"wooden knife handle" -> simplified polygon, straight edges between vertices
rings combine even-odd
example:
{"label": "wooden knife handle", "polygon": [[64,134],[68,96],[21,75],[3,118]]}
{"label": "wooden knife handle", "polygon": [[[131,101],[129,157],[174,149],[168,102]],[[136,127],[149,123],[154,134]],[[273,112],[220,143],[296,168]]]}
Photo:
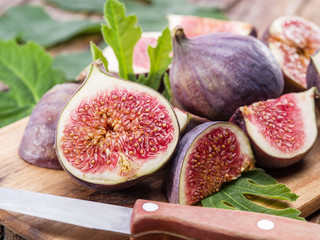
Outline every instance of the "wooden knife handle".
{"label": "wooden knife handle", "polygon": [[[224,240],[235,239],[266,239],[270,240],[281,239],[296,240],[309,239],[320,239],[320,225],[293,219],[265,214],[255,213],[243,211],[218,209],[192,206],[188,206],[151,201],[141,200],[137,200],[134,207],[131,222],[131,233],[135,236],[131,239],[199,239],[204,240],[222,239]],[[154,235],[152,238],[150,234]]]}

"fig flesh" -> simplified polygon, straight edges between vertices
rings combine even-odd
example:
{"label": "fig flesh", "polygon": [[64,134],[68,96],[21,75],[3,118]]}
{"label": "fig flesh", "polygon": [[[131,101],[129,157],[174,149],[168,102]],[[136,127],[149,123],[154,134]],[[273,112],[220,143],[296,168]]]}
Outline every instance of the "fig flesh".
{"label": "fig flesh", "polygon": [[257,165],[268,168],[279,168],[291,165],[301,160],[311,149],[314,144],[317,137],[317,131],[314,96],[316,88],[314,87],[306,91],[298,93],[290,93],[283,95],[279,98],[253,103],[252,105],[240,107],[231,118],[230,121],[241,126],[248,135],[251,141],[254,153],[257,161]]}
{"label": "fig flesh", "polygon": [[250,104],[256,101],[279,97],[283,91],[284,83],[282,73],[276,61],[267,47],[259,40],[250,36],[244,36],[228,33],[216,33],[200,36],[193,38],[187,38],[182,28],[179,27],[174,30],[173,37],[173,58],[170,70],[170,79],[172,95],[177,103],[185,110],[191,113],[213,120],[228,120],[237,108],[244,105]]}
{"label": "fig flesh", "polygon": [[249,140],[243,131],[237,126],[229,122],[208,122],[197,126],[187,133],[184,136],[179,143],[177,151],[174,159],[170,177],[168,184],[167,195],[169,202],[187,205],[192,205],[207,196],[218,191],[220,187],[223,183],[239,177],[243,171],[253,169],[255,160],[251,149]]}
{"label": "fig flesh", "polygon": [[[307,69],[307,87],[308,89],[314,86],[317,88],[318,92],[320,92],[320,50],[317,50],[315,54],[314,54],[310,57],[310,61],[309,65]],[[318,96],[315,100],[317,108],[320,110],[320,100]]]}
{"label": "fig flesh", "polygon": [[79,89],[71,98],[62,111],[57,125],[56,146],[57,155],[62,166],[68,173],[85,186],[102,191],[118,190],[132,185],[142,178],[152,174],[166,164],[175,150],[179,137],[179,125],[174,111],[170,104],[161,94],[150,88],[106,73],[102,61],[96,61],[91,65],[90,70],[86,79]]}
{"label": "fig flesh", "polygon": [[169,24],[169,29],[173,30],[177,26],[181,26],[184,30],[187,37],[193,37],[212,33],[221,32],[226,32],[243,35],[249,35],[257,37],[257,32],[255,28],[252,24],[240,21],[236,21],[224,20],[206,17],[201,17],[188,15],[184,15],[168,14],[167,17]]}
{"label": "fig flesh", "polygon": [[310,56],[320,47],[320,28],[316,24],[298,16],[282,16],[273,21],[263,35],[263,41],[266,42],[275,57],[281,68],[285,78],[287,92],[292,91],[303,91],[307,89],[306,76],[307,68],[310,60]]}
{"label": "fig flesh", "polygon": [[42,96],[42,97],[33,110],[31,114],[19,147],[19,154],[22,159],[29,163],[39,167],[54,169],[62,169],[57,157],[54,149],[56,129],[56,125],[61,111],[68,100],[76,91],[81,85],[73,83],[65,83],[63,84],[59,84],[55,86]]}

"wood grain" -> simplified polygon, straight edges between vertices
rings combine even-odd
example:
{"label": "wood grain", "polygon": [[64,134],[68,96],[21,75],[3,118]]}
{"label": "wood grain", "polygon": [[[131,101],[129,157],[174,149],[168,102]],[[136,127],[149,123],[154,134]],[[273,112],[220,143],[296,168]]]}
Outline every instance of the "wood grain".
{"label": "wood grain", "polygon": [[[1,129],[0,130],[0,185],[4,187],[20,189],[94,201],[132,207],[137,199],[142,199],[166,202],[165,189],[165,180],[167,177],[167,167],[158,172],[156,175],[142,182],[137,185],[121,191],[105,193],[95,191],[84,187],[70,178],[68,174],[61,170],[54,170],[37,167],[23,161],[18,155],[18,149],[28,118],[25,118]],[[318,174],[320,171],[320,137],[318,137],[316,144],[306,158],[294,166],[274,171],[267,171],[279,181],[289,186],[294,192],[300,196],[297,201],[290,205],[302,211],[303,218],[318,210],[320,203],[320,192]],[[109,232],[97,231],[28,216],[0,211],[0,223],[11,229],[19,235],[29,239],[124,239],[124,237]],[[318,119],[318,127],[320,123]]]}

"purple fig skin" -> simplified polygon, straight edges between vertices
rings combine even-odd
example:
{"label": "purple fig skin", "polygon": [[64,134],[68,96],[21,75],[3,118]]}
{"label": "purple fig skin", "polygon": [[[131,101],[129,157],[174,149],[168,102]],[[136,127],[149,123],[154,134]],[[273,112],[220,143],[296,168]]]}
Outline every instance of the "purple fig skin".
{"label": "purple fig skin", "polygon": [[284,79],[280,68],[274,57],[266,45],[256,38],[249,36],[244,36],[228,33],[216,33],[188,39],[185,35],[183,29],[178,27],[174,30],[173,43],[173,59],[170,71],[170,79],[173,96],[177,101],[185,110],[197,115],[213,120],[228,120],[238,107],[250,104],[256,101],[279,97],[282,93],[284,88]]}
{"label": "purple fig skin", "polygon": [[63,83],[55,86],[45,94],[43,96],[35,107],[31,115],[27,125],[21,142],[19,148],[19,154],[22,159],[31,164],[40,167],[52,169],[62,169],[55,152],[54,146],[55,142],[55,136],[57,120],[60,113],[67,101],[71,96],[79,87],[80,85],[73,83]]}
{"label": "purple fig skin", "polygon": [[[315,60],[314,61],[314,57],[320,54],[320,49],[318,49],[311,57],[310,62],[307,69],[307,87],[308,89],[314,86],[317,88],[318,94],[320,91],[320,74],[317,69],[318,69],[320,69],[320,66],[317,68],[317,64]],[[320,100],[319,98],[315,98],[315,102],[318,109],[320,110]],[[320,64],[319,62],[318,64]]]}

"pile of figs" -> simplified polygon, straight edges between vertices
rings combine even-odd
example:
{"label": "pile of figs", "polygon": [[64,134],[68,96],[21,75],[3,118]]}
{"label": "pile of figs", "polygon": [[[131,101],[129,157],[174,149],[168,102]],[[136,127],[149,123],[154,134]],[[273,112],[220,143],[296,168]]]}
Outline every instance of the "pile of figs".
{"label": "pile of figs", "polygon": [[[318,93],[320,86],[320,54],[317,50],[320,46],[320,31],[318,26],[300,17],[287,16],[274,20],[264,34],[262,40],[250,35],[227,32],[211,33],[192,37],[185,35],[183,27],[177,26],[172,30],[173,58],[169,73],[173,99],[171,103],[158,92],[146,86],[117,77],[115,73],[111,74],[105,71],[102,61],[98,60],[91,64],[85,80],[80,86],[72,86],[64,97],[48,98],[49,93],[45,95],[32,114],[19,149],[21,158],[37,166],[51,168],[62,168],[76,180],[88,187],[101,191],[113,191],[128,187],[153,174],[167,165],[170,169],[166,178],[168,202],[191,205],[219,190],[222,184],[237,178],[245,171],[254,169],[256,165],[265,168],[281,168],[289,166],[303,159],[312,148],[317,138],[318,132],[316,121],[316,106],[320,107],[318,100]],[[36,136],[36,144],[27,140]],[[301,29],[309,30],[302,33]]]}

